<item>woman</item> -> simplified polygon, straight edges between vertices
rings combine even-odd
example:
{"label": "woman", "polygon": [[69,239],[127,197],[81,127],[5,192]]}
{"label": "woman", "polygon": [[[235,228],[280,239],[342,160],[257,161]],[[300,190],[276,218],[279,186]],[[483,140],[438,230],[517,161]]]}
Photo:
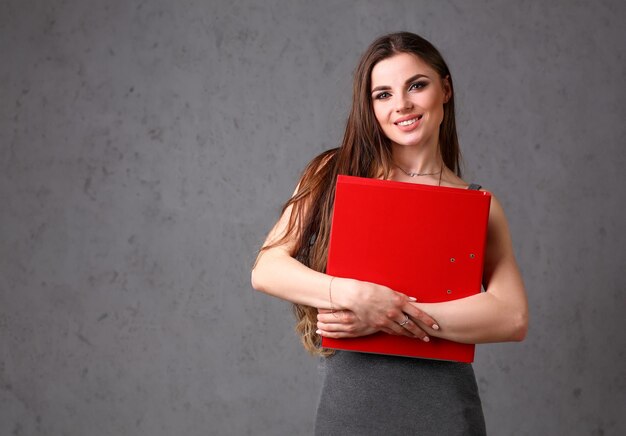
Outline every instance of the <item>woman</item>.
{"label": "woman", "polygon": [[268,236],[252,272],[253,288],[294,303],[298,323],[296,328],[306,349],[324,356],[325,378],[316,421],[316,434],[485,434],[485,426],[473,371],[470,364],[326,350],[318,348],[322,336],[337,338],[363,336],[379,331],[429,340],[431,336],[466,343],[522,341],[527,331],[527,304],[524,287],[513,252],[506,219],[500,204],[493,195],[489,216],[483,278],[484,292],[467,298],[441,303],[424,304],[379,284],[325,275],[335,179],[340,174],[466,189],[468,185],[460,176],[460,155],[455,124],[453,83],[447,65],[435,47],[417,35],[404,32],[384,36],[374,41],[362,57],[355,71],[352,106],[341,147],[328,151],[313,159],[304,172],[292,198],[285,205],[281,217]]}

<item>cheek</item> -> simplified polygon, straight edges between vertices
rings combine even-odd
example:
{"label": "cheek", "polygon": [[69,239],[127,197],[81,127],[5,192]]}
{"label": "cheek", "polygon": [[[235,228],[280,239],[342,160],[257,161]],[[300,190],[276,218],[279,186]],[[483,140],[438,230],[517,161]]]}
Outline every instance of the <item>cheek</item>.
{"label": "cheek", "polygon": [[420,96],[421,97],[419,105],[430,110],[436,111],[438,107],[442,104],[441,98],[435,93],[426,93]]}
{"label": "cheek", "polygon": [[380,104],[374,104],[373,107],[374,114],[377,121],[379,125],[383,125],[384,118],[383,117],[383,109]]}
{"label": "cheek", "polygon": [[443,107],[443,97],[438,95],[431,95],[427,99],[422,101],[422,107],[426,108],[432,113],[434,117],[440,121],[443,119],[444,110]]}
{"label": "cheek", "polygon": [[378,125],[378,128],[383,132],[386,137],[392,132],[392,126],[390,125],[389,112],[383,103],[373,106],[374,115]]}

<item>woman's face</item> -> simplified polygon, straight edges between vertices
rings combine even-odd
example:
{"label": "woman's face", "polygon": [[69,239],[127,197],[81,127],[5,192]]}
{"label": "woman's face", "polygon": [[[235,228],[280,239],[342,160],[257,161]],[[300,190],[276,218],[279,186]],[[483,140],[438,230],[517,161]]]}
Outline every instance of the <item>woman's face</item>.
{"label": "woman's face", "polygon": [[442,80],[437,72],[415,55],[407,53],[400,53],[377,63],[372,70],[371,79],[372,84],[371,95],[375,116],[384,133],[395,145],[404,146],[436,146],[438,141],[439,129],[444,114],[443,105],[450,98],[451,94],[448,78]]}

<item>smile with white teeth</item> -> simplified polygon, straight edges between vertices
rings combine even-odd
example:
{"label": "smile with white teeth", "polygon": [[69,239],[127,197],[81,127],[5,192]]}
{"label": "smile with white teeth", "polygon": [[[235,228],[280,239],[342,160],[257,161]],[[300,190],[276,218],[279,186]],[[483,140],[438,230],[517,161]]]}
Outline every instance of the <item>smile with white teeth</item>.
{"label": "smile with white teeth", "polygon": [[409,126],[413,124],[417,121],[421,119],[421,116],[418,116],[412,119],[396,123],[397,125],[404,126]]}

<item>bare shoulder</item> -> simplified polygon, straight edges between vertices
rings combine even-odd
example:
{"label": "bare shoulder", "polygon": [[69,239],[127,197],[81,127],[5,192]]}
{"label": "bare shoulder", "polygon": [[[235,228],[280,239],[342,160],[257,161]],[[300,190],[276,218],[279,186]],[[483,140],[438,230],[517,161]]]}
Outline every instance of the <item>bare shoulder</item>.
{"label": "bare shoulder", "polygon": [[495,194],[487,189],[481,189],[481,191],[490,192],[491,198],[487,235],[485,258],[485,275],[488,276],[501,266],[509,263],[512,267],[517,268],[507,219],[503,207]]}
{"label": "bare shoulder", "polygon": [[505,229],[508,233],[508,226],[505,213],[501,203],[493,192],[489,190],[484,188],[480,188],[480,191],[489,193],[491,198],[489,217],[489,225],[497,225],[502,226],[503,224],[506,228]]}
{"label": "bare shoulder", "polygon": [[[490,232],[496,230],[501,231],[505,231],[508,235],[508,225],[505,213],[501,203],[496,196],[491,190],[481,187],[477,191],[489,193],[491,199],[490,203],[489,216],[489,223],[488,223]],[[468,184],[468,186],[472,184]]]}

